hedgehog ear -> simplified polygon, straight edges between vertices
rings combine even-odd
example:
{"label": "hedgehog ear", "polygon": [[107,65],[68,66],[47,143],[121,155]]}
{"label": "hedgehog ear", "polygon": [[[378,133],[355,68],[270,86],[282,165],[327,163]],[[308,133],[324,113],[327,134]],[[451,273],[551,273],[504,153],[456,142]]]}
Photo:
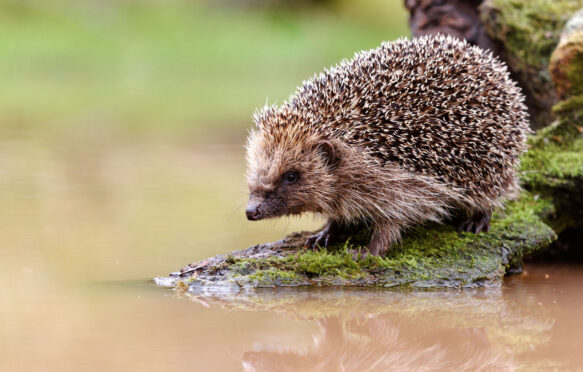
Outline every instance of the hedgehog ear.
{"label": "hedgehog ear", "polygon": [[329,141],[319,141],[316,146],[319,152],[321,152],[325,157],[328,165],[335,165],[339,159],[338,160],[337,151],[333,143]]}

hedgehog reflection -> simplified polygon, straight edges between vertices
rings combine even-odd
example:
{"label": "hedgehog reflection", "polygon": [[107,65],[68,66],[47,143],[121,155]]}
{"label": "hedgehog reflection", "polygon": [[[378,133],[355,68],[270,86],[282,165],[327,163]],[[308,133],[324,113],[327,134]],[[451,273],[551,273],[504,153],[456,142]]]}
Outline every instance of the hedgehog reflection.
{"label": "hedgehog reflection", "polygon": [[404,371],[412,370],[421,371],[453,370],[462,371],[500,371],[513,370],[516,364],[507,356],[502,356],[491,347],[485,328],[474,327],[455,329],[436,328],[428,329],[422,326],[405,328],[411,335],[403,335],[399,326],[386,316],[374,316],[367,319],[355,319],[345,322],[333,317],[319,321],[321,333],[307,349],[283,349],[245,352],[243,359],[244,370],[250,372],[275,371],[279,372],[296,371]]}

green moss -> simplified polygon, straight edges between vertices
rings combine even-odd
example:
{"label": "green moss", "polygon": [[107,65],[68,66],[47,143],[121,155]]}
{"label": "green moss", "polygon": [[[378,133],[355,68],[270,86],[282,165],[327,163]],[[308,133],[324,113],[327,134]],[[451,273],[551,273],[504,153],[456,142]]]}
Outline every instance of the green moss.
{"label": "green moss", "polygon": [[[583,94],[581,94],[576,96],[570,97],[567,99],[558,103],[554,108],[554,110],[556,113],[565,115],[574,114],[578,111],[583,111]],[[581,85],[583,86],[583,81],[581,81]]]}
{"label": "green moss", "polygon": [[348,249],[348,244],[342,251],[324,250],[324,249],[316,251],[307,250],[301,251],[296,254],[283,257],[272,257],[265,259],[237,259],[233,267],[237,268],[241,267],[258,269],[253,275],[259,274],[259,277],[251,277],[254,279],[263,279],[266,275],[271,279],[275,279],[274,274],[279,278],[285,278],[284,273],[292,273],[295,275],[287,279],[297,279],[296,274],[308,279],[313,278],[330,278],[353,279],[359,277],[362,273],[362,265],[357,261],[353,259],[352,254]]}
{"label": "green moss", "polygon": [[522,62],[521,70],[527,70],[533,68],[537,69],[544,80],[551,81],[548,72],[549,57],[558,43],[560,34],[570,15],[583,6],[583,2],[578,0],[490,0],[486,4],[496,12],[496,20],[486,19],[485,23],[490,26],[490,34],[504,41],[504,45],[514,60]]}
{"label": "green moss", "polygon": [[556,186],[561,183],[569,182],[574,179],[583,177],[583,140],[582,127],[578,124],[583,116],[583,110],[575,110],[578,100],[562,103],[554,109],[561,115],[561,120],[542,130],[535,136],[531,137],[528,142],[530,149],[521,159],[522,181],[532,189],[538,189]]}
{"label": "green moss", "polygon": [[520,198],[508,204],[504,211],[499,211],[495,214],[495,218],[492,225],[494,229],[503,230],[509,230],[519,223],[524,223],[534,225],[540,224],[541,218],[547,215],[553,208],[552,202],[547,199],[541,197],[527,192],[523,192],[520,197]]}
{"label": "green moss", "polygon": [[248,276],[247,281],[253,283],[259,287],[271,287],[277,285],[281,286],[290,285],[294,285],[298,283],[301,279],[295,272],[281,270],[273,267],[269,267],[271,268],[258,270],[252,274]]}

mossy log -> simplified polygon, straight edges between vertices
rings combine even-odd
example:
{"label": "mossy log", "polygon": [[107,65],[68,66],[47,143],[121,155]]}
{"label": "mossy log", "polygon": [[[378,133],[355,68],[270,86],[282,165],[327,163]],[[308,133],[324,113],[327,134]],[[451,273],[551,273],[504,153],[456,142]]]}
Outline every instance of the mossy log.
{"label": "mossy log", "polygon": [[[257,245],[248,249],[214,257],[187,266],[165,278],[156,278],[158,284],[201,294],[230,293],[265,287],[331,286],[418,287],[464,287],[499,286],[505,274],[519,270],[523,256],[549,246],[561,232],[571,228],[583,232],[583,97],[579,72],[583,70],[583,36],[583,22],[579,13],[570,21],[562,35],[555,27],[563,27],[567,21],[560,11],[559,5],[572,9],[574,1],[557,1],[487,0],[482,6],[490,15],[488,19],[506,22],[503,26],[489,26],[491,30],[499,30],[496,35],[504,35],[508,28],[516,30],[499,40],[516,42],[514,49],[506,48],[513,58],[521,58],[522,64],[515,62],[511,65],[523,70],[525,78],[541,88],[546,81],[545,73],[550,77],[549,64],[559,93],[550,87],[560,101],[553,106],[554,121],[529,139],[529,150],[521,160],[521,179],[525,190],[518,199],[509,203],[504,211],[499,211],[493,216],[490,232],[477,235],[456,232],[452,226],[432,224],[416,227],[405,232],[403,240],[392,248],[384,258],[365,255],[355,259],[354,251],[365,252],[362,237],[354,236],[345,243],[323,250],[312,251],[303,248],[308,232],[292,234],[278,242]],[[552,37],[538,33],[546,27],[537,25],[536,36],[523,40],[534,25],[519,30],[520,17],[529,18],[528,22],[541,18],[554,20]],[[531,17],[535,6],[549,7],[548,12]],[[520,3],[524,14],[513,14]],[[532,47],[532,43],[536,44],[533,54],[525,49]],[[551,59],[552,48],[561,40]]]}
{"label": "mossy log", "polygon": [[[431,224],[414,228],[406,232],[402,241],[393,247],[385,258],[367,255],[364,247],[356,240],[354,244],[348,241],[341,245],[315,251],[304,249],[304,243],[310,232],[294,233],[277,242],[257,245],[248,249],[214,257],[187,266],[165,278],[158,278],[156,283],[166,286],[187,286],[191,292],[199,293],[212,292],[230,292],[265,287],[332,286],[418,287],[476,287],[500,285],[503,277],[508,271],[519,268],[523,256],[546,246],[555,239],[555,233],[539,218],[551,207],[546,201],[525,192],[520,200],[513,202],[493,219],[490,232],[485,234],[457,233],[452,226]],[[354,257],[354,250],[362,250],[362,257]]]}

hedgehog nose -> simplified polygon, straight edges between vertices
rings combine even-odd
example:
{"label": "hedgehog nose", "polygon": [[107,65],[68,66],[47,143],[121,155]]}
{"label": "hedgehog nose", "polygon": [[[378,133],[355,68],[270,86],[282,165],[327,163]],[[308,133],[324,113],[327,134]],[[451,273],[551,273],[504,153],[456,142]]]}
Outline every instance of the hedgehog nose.
{"label": "hedgehog nose", "polygon": [[248,206],[246,210],[246,215],[248,220],[253,221],[259,220],[261,217],[261,210],[256,206]]}

